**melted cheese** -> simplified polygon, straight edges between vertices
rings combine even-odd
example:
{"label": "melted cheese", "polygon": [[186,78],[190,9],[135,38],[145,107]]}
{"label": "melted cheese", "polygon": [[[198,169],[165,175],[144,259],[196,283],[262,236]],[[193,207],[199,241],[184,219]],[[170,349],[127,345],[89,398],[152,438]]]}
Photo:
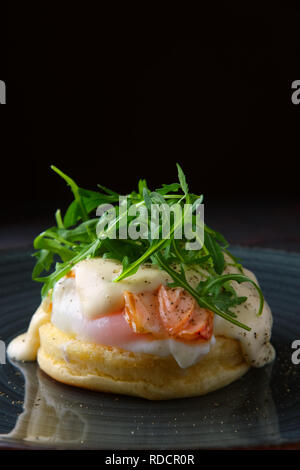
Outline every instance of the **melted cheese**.
{"label": "melted cheese", "polygon": [[152,291],[159,287],[160,284],[166,284],[170,279],[168,275],[163,271],[149,265],[142,265],[135,274],[124,280],[119,282],[113,282],[122,271],[122,265],[111,260],[100,258],[94,258],[82,261],[75,266],[76,289],[80,300],[83,315],[90,319],[118,311],[123,308],[124,304],[123,291],[127,290],[135,293],[139,293],[145,291]]}

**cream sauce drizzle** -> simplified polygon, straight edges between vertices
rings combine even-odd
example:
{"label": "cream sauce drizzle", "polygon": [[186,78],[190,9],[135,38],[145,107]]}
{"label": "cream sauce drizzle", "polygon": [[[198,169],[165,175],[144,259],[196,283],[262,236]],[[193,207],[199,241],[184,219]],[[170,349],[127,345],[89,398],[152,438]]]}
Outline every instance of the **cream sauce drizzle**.
{"label": "cream sauce drizzle", "polygon": [[44,301],[39,307],[32,317],[29,327],[27,332],[20,335],[13,339],[9,344],[7,349],[7,353],[10,358],[22,361],[32,361],[36,360],[37,352],[40,346],[40,342],[39,329],[42,325],[49,322],[51,315],[47,305]]}

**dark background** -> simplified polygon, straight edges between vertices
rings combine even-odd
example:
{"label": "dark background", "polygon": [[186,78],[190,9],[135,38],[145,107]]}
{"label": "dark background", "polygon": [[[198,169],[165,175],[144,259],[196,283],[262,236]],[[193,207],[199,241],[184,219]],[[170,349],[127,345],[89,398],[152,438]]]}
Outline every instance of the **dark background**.
{"label": "dark background", "polygon": [[215,16],[210,23],[201,18],[192,35],[182,31],[178,24],[175,31],[153,29],[145,31],[143,26],[124,22],[104,27],[107,17],[102,17],[97,27],[65,21],[47,21],[47,14],[32,28],[14,20],[1,61],[0,76],[7,84],[7,106],[1,106],[1,247],[29,244],[32,236],[53,223],[53,214],[57,207],[65,208],[71,200],[70,190],[49,167],[54,164],[71,176],[83,187],[95,189],[98,182],[123,193],[131,191],[139,178],[145,177],[152,188],[177,179],[175,162],[179,162],[185,171],[191,190],[205,195],[206,221],[225,233],[233,243],[295,249],[300,246],[300,192],[298,162],[299,157],[300,107],[291,103],[291,83],[300,78],[300,29],[298,23],[299,14],[293,9],[284,9],[280,14]]}

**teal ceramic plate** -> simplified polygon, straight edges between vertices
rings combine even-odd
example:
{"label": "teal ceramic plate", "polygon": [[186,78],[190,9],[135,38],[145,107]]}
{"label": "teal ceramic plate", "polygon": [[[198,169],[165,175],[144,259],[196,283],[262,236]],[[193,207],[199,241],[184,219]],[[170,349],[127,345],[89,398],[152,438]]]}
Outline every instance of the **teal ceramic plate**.
{"label": "teal ceramic plate", "polygon": [[[300,442],[300,366],[293,365],[291,358],[293,351],[290,344],[296,339],[300,339],[300,255],[270,250],[235,247],[232,251],[243,259],[244,265],[256,273],[274,315],[273,343],[278,354],[274,363],[261,369],[252,369],[241,379],[223,389],[203,397],[156,402],[124,396],[90,392],[70,387],[56,382],[41,372],[35,363],[14,365],[8,362],[0,366],[0,446],[15,448],[80,448],[103,449],[187,449],[249,447]],[[1,252],[0,261],[0,337],[6,344],[17,334],[24,331],[40,299],[39,286],[31,281],[32,260],[28,251]]]}

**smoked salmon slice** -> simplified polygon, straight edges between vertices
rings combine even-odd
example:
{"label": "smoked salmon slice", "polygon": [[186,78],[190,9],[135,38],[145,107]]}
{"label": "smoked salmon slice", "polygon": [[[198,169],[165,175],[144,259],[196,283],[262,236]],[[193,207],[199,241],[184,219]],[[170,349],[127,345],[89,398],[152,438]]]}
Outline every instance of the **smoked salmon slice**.
{"label": "smoked salmon slice", "polygon": [[157,338],[161,338],[172,337],[186,341],[199,340],[209,340],[213,332],[213,313],[206,309],[200,308],[196,301],[190,294],[180,287],[176,288],[170,288],[162,285],[154,292],[146,292],[137,294],[127,291],[124,292],[125,305],[125,317],[128,323],[136,333],[150,334]]}
{"label": "smoked salmon slice", "polygon": [[178,334],[178,338],[190,341],[190,340],[201,339],[208,340],[211,338],[213,331],[213,319],[214,315],[211,311],[200,307],[197,303],[192,315],[185,326],[183,328]]}
{"label": "smoked salmon slice", "polygon": [[160,286],[158,293],[159,309],[160,316],[165,327],[170,335],[177,335],[188,321],[192,315],[195,307],[195,299],[187,293],[183,288],[168,288],[164,286]]}
{"label": "smoked salmon slice", "polygon": [[157,292],[147,292],[136,294],[128,291],[124,291],[125,309],[125,317],[129,325],[130,325],[134,332],[145,334],[149,333],[158,338],[163,338],[167,336],[159,315],[158,294]]}

